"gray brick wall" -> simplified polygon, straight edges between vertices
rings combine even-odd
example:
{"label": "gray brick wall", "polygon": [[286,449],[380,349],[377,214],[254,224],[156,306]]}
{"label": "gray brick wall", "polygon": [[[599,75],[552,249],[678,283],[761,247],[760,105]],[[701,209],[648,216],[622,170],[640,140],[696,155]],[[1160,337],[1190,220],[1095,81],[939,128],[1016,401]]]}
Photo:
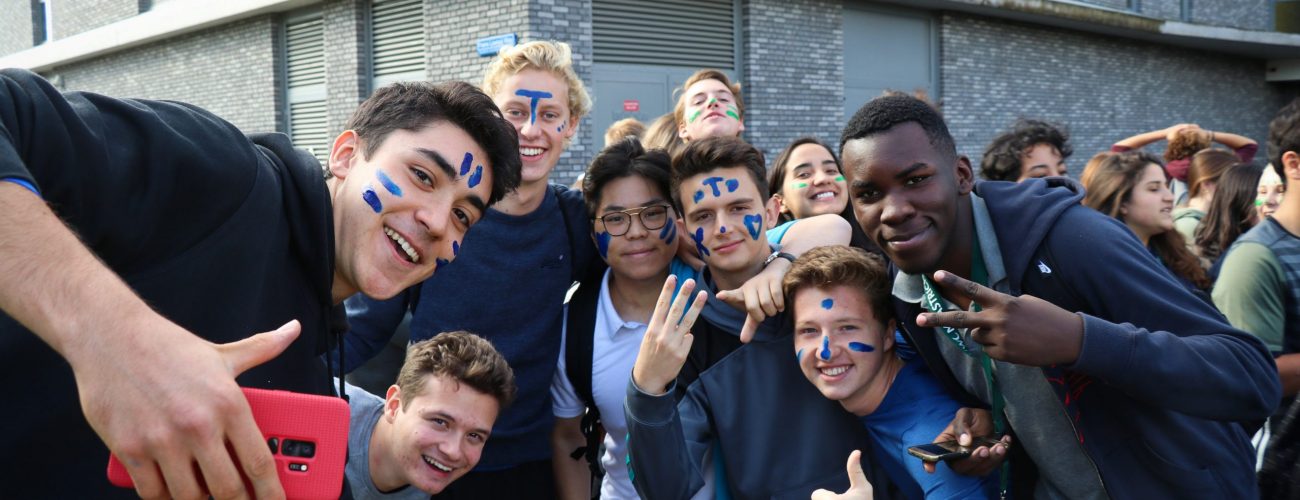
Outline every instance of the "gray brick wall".
{"label": "gray brick wall", "polygon": [[1090,4],[1121,10],[1128,10],[1129,6],[1130,0],[1081,0],[1083,3]]}
{"label": "gray brick wall", "polygon": [[[588,87],[587,91],[591,93],[593,53],[592,40],[592,15],[590,1],[578,0],[536,0],[529,4],[529,30],[522,36],[524,40],[555,40],[567,43],[572,46],[573,64],[579,77]],[[590,117],[586,117],[579,124],[579,128],[570,145],[560,159],[551,178],[557,182],[569,184],[585,169],[603,144],[603,130],[593,130]],[[592,96],[594,101],[599,96]]]}
{"label": "gray brick wall", "polygon": [[[941,23],[941,83],[944,112],[959,149],[976,164],[990,140],[1018,117],[1032,117],[1065,123],[1070,129],[1076,154],[1067,161],[1071,174],[1077,177],[1089,157],[1127,136],[1183,122],[1194,122],[1208,129],[1236,132],[1264,143],[1268,122],[1279,107],[1300,90],[1300,86],[1269,84],[1262,79],[1264,62],[1135,41],[945,13]],[[1163,142],[1148,147],[1153,153],[1163,152]]]}
{"label": "gray brick wall", "polygon": [[325,29],[325,58],[327,105],[327,123],[331,135],[335,136],[345,128],[347,121],[357,106],[370,93],[369,84],[370,80],[368,62],[363,54],[368,54],[369,1],[361,0],[329,0],[321,7]]}
{"label": "gray brick wall", "polygon": [[836,145],[844,120],[842,3],[820,0],[793,3],[779,0],[748,0],[742,6],[744,68],[741,80],[746,107],[746,138],[762,150],[770,162],[794,138],[810,134]]}
{"label": "gray brick wall", "polygon": [[54,35],[54,39],[64,38],[135,16],[139,13],[139,0],[51,0]]}
{"label": "gray brick wall", "polygon": [[276,75],[275,43],[279,27],[268,15],[175,38],[159,43],[115,53],[101,58],[60,67],[44,73],[48,76],[61,75],[66,90],[85,90],[114,96],[177,100],[191,103],[210,110],[248,132],[277,130],[277,111],[283,98]]}
{"label": "gray brick wall", "polygon": [[1194,0],[1191,12],[1191,21],[1197,23],[1218,26],[1225,26],[1253,30],[1273,30],[1272,0]]}
{"label": "gray brick wall", "polygon": [[1141,0],[1139,10],[1142,15],[1159,19],[1176,20],[1180,20],[1182,13],[1181,0]]}
{"label": "gray brick wall", "polygon": [[5,14],[0,17],[0,56],[7,55],[31,48],[33,44],[33,32],[32,5],[31,0],[0,0],[0,8]]}

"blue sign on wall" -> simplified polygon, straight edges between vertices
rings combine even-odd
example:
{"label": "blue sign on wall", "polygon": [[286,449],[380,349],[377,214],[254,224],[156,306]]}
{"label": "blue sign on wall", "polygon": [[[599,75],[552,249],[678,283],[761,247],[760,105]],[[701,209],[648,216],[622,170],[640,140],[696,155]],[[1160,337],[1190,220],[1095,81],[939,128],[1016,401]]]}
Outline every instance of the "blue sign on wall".
{"label": "blue sign on wall", "polygon": [[518,40],[517,35],[513,33],[498,35],[479,39],[476,43],[476,48],[479,56],[484,57],[493,56],[499,53],[502,48],[509,47],[516,45]]}

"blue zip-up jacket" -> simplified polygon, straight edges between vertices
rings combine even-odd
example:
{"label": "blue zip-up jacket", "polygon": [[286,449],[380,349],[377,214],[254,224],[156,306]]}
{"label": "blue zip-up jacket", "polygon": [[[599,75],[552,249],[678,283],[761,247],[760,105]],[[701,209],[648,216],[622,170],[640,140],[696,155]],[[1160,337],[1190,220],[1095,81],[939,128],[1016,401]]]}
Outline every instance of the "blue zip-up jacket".
{"label": "blue zip-up jacket", "polygon": [[[1229,325],[1217,310],[1196,297],[1166,271],[1121,222],[1079,204],[1083,188],[1064,178],[1021,183],[981,182],[974,189],[985,201],[1001,250],[1011,294],[1035,296],[1081,316],[1084,323],[1082,350],[1073,366],[1044,369],[1044,373],[1064,371],[1071,385],[1059,391],[1085,451],[1097,467],[1107,494],[1113,498],[1258,498],[1253,449],[1239,421],[1259,420],[1271,414],[1280,397],[1280,383],[1272,357],[1258,339]],[[938,378],[952,388],[961,387],[938,353],[939,332],[915,325],[920,306],[895,300],[902,327]],[[1030,457],[1041,464],[1053,456]]]}

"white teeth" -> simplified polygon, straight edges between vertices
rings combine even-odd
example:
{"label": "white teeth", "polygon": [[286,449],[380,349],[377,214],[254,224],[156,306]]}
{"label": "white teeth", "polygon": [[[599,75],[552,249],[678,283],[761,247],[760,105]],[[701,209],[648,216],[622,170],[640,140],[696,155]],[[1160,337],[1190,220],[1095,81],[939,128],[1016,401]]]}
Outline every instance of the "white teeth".
{"label": "white teeth", "polygon": [[451,472],[452,468],[444,465],[440,463],[425,455],[421,455],[426,464],[428,464],[444,472]]}
{"label": "white teeth", "polygon": [[420,259],[419,255],[407,241],[399,234],[393,230],[387,227],[384,227],[384,232],[401,247],[413,263],[418,263]]}
{"label": "white teeth", "polygon": [[831,199],[836,195],[832,192],[824,192],[817,194],[812,198],[816,200],[820,200]]}
{"label": "white teeth", "polygon": [[837,376],[847,371],[848,366],[833,367],[835,368],[821,369],[820,372],[828,376]]}
{"label": "white teeth", "polygon": [[539,148],[525,147],[520,147],[520,153],[525,156],[534,156],[542,154],[543,149]]}

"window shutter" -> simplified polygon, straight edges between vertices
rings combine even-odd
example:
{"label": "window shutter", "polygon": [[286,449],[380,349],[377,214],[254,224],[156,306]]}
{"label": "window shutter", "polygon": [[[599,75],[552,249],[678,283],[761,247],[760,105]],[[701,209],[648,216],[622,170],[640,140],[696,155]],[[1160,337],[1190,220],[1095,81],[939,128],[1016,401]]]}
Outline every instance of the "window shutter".
{"label": "window shutter", "polygon": [[390,0],[375,2],[372,7],[372,48],[373,76],[372,90],[397,81],[426,80],[425,67],[425,42],[422,5],[422,0]]}
{"label": "window shutter", "polygon": [[287,96],[289,105],[289,134],[297,147],[308,150],[324,163],[328,159],[330,136],[327,126],[327,113],[324,62],[324,34],[322,18],[318,15],[290,20],[285,24]]}
{"label": "window shutter", "polygon": [[723,69],[734,69],[735,49],[735,28],[733,0],[660,0],[652,3],[639,0],[592,0],[594,61],[598,63],[621,63]]}

